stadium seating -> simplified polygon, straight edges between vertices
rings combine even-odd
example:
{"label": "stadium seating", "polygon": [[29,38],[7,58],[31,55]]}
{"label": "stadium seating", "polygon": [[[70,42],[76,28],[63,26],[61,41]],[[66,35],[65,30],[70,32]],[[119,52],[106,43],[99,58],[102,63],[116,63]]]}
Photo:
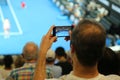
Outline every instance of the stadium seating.
{"label": "stadium seating", "polygon": [[[66,14],[65,10],[66,12],[67,10],[67,14],[70,20],[75,24],[77,24],[79,20],[81,20],[83,18],[90,18],[95,19],[95,20],[100,22],[105,28],[107,32],[107,33],[115,35],[113,34],[117,34],[120,35],[120,19],[119,21],[120,16],[115,13],[116,12],[110,11],[110,8],[107,12],[109,13],[101,17],[99,17],[100,12],[99,9],[98,11],[99,7],[97,7],[93,10],[87,11],[87,6],[91,1],[89,0],[85,0],[86,2],[87,3],[82,3],[82,5],[79,1],[79,3],[74,0],[53,0],[54,3],[59,7],[62,12]],[[79,17],[77,16],[76,18],[75,12],[74,12],[76,8],[73,7],[77,4],[79,4],[78,8],[81,8],[79,9],[78,9],[81,15]],[[74,9],[71,11],[66,9],[69,9],[65,7],[68,6],[69,3],[74,3],[70,5],[72,6],[71,7]],[[100,6],[103,4],[98,4],[96,0],[96,7],[97,5]],[[105,7],[106,11],[108,9],[107,6]],[[84,7],[85,5],[86,7]]]}

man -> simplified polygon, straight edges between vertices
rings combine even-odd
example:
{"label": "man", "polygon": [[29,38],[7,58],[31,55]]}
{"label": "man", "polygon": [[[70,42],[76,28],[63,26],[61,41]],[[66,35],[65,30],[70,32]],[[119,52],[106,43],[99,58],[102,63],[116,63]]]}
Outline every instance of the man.
{"label": "man", "polygon": [[61,67],[62,69],[62,75],[65,75],[71,72],[72,70],[72,64],[67,61],[67,55],[63,47],[58,47],[55,49],[56,59],[57,61],[58,59],[58,62],[54,64]]}
{"label": "man", "polygon": [[22,54],[24,59],[25,59],[25,63],[22,67],[14,69],[15,70],[12,70],[8,78],[6,79],[9,80],[13,80],[11,79],[16,80],[32,80],[33,78],[34,71],[36,62],[37,61],[38,51],[38,46],[33,42],[30,42],[26,43],[23,49],[23,50]]}
{"label": "man", "polygon": [[49,49],[46,56],[46,66],[47,70],[50,70],[53,77],[56,78],[60,77],[62,74],[62,68],[59,66],[54,65],[55,58],[55,54],[53,50]]}
{"label": "man", "polygon": [[3,23],[4,36],[4,38],[9,38],[10,36],[10,23],[9,19],[5,19]]}
{"label": "man", "polygon": [[[58,79],[50,79],[53,80],[109,80],[108,78],[98,72],[97,66],[98,62],[101,57],[102,56],[105,45],[106,33],[105,31],[100,24],[94,21],[85,19],[85,20],[80,21],[77,25],[73,30],[70,37],[71,43],[70,48],[71,46],[71,52],[73,63],[73,70],[70,74],[63,76]],[[45,80],[45,64],[46,60],[45,58],[47,50],[51,47],[52,43],[56,40],[56,36],[52,37],[50,36],[53,34],[51,34],[53,27],[51,27],[47,34],[43,37],[42,41],[40,46],[39,57],[36,68],[33,80]],[[115,80],[114,78],[113,76],[111,80]],[[115,79],[118,80],[120,79],[120,78],[118,75],[118,79]],[[41,72],[38,71],[40,70]]]}
{"label": "man", "polygon": [[25,59],[25,63],[22,67],[14,69],[15,70],[12,70],[8,78],[8,80],[12,80],[10,79],[17,80],[30,80],[34,77],[32,77],[34,72],[35,64],[37,60],[38,48],[38,46],[33,42],[30,42],[26,43],[23,49],[23,50],[22,54],[24,59]]}
{"label": "man", "polygon": [[2,78],[3,79],[0,79],[1,80],[6,80],[6,79],[12,70],[13,68],[12,63],[13,65],[13,59],[12,55],[5,55],[3,59],[4,64],[4,68],[2,69],[0,69],[0,74]]}

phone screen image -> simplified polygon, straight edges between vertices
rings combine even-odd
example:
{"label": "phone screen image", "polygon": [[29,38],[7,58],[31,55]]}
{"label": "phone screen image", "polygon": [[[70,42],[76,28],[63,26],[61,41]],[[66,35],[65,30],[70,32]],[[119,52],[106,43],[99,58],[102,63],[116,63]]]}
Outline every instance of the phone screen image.
{"label": "phone screen image", "polygon": [[72,27],[70,26],[56,26],[53,30],[53,35],[59,37],[64,37],[69,36],[69,29],[70,31]]}

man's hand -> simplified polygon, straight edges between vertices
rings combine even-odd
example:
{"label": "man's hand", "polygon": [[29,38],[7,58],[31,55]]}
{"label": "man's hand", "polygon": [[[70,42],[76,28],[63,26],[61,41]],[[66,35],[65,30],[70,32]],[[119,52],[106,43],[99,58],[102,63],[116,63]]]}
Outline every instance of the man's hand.
{"label": "man's hand", "polygon": [[54,26],[52,26],[49,30],[45,36],[43,36],[42,41],[40,45],[40,51],[48,53],[47,52],[50,47],[51,47],[52,43],[56,41],[57,37],[52,35],[51,33],[52,33]]}
{"label": "man's hand", "polygon": [[53,25],[49,30],[45,36],[43,36],[40,46],[39,54],[37,55],[39,55],[36,67],[34,74],[33,80],[45,80],[46,76],[46,55],[48,50],[51,46],[54,41],[56,41],[57,37],[56,36],[52,36],[52,34],[51,34],[54,27]]}

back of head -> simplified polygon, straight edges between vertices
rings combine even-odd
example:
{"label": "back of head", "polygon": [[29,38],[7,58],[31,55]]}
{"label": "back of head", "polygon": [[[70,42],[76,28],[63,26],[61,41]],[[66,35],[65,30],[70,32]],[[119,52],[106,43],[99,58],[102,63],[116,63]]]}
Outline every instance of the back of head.
{"label": "back of head", "polygon": [[33,42],[30,42],[26,43],[26,44],[23,49],[23,56],[25,59],[25,60],[29,61],[33,60],[37,60],[38,48],[38,46]]}
{"label": "back of head", "polygon": [[57,47],[55,51],[56,56],[62,57],[61,56],[67,57],[66,56],[66,55],[65,51],[63,47]]}
{"label": "back of head", "polygon": [[3,60],[5,65],[5,68],[11,68],[11,66],[13,63],[13,59],[11,55],[5,55]]}
{"label": "back of head", "polygon": [[53,50],[49,49],[47,53],[46,58],[47,63],[49,63],[54,62],[55,58],[55,54]]}
{"label": "back of head", "polygon": [[71,39],[71,45],[74,47],[77,58],[80,64],[82,64],[84,66],[94,66],[98,61],[102,55],[104,49],[106,36],[106,33],[103,27],[97,22],[92,20],[86,19],[82,20],[81,20],[73,30],[72,32]]}

